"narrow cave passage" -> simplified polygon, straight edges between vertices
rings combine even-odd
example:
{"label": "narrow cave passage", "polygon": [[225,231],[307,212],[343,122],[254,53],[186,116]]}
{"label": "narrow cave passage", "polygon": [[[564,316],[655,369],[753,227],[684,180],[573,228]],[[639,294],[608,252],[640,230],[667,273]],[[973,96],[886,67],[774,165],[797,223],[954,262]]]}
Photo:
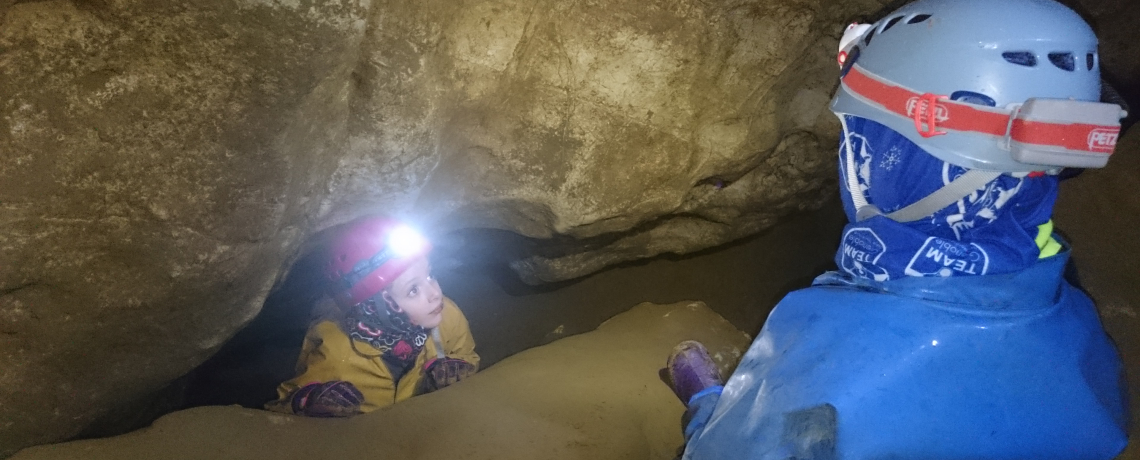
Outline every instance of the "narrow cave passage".
{"label": "narrow cave passage", "polygon": [[[516,255],[527,249],[526,239],[506,232],[464,232],[435,238],[432,257],[436,275],[445,294],[458,304],[469,320],[484,369],[517,352],[594,329],[603,322],[641,302],[670,303],[686,300],[701,300],[741,330],[755,336],[771,308],[789,291],[809,285],[812,278],[830,267],[844,219],[837,200],[816,211],[802,213],[761,234],[736,243],[686,256],[671,256],[614,267],[578,280],[543,286],[524,285],[506,265],[503,254]],[[261,313],[213,357],[187,376],[184,408],[208,405],[239,405],[256,409],[275,397],[276,384],[293,376],[295,364],[308,323],[311,305],[321,296],[319,278],[312,256],[299,258],[285,281],[268,298]]]}

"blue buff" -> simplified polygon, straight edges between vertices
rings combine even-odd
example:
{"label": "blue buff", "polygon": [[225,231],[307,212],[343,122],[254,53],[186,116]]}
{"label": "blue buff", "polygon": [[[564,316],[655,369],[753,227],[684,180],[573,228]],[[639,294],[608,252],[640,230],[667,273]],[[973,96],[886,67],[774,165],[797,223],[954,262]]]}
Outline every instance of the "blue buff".
{"label": "blue buff", "polygon": [[1126,444],[1127,405],[1121,363],[1088,297],[1061,279],[1068,255],[1066,251],[1018,271],[995,275],[960,277],[909,277],[880,283],[839,272],[824,274],[813,287],[791,293],[777,306],[714,405],[704,420],[690,420],[685,459],[936,459],[1112,459]]}
{"label": "blue buff", "polygon": [[[845,227],[836,260],[839,269],[853,276],[879,281],[895,280],[912,276],[958,277],[1005,273],[1026,269],[1037,261],[1039,250],[1035,240],[1038,226],[1049,221],[1059,183],[1055,176],[1027,177],[999,176],[985,187],[924,219],[900,224],[881,215],[856,223],[856,212],[847,183],[847,143],[841,143],[839,158],[842,202],[850,224]],[[954,180],[968,170],[944,162],[927,153],[904,136],[874,121],[848,116],[846,122],[858,185],[856,190],[885,213],[895,211],[919,200]]]}

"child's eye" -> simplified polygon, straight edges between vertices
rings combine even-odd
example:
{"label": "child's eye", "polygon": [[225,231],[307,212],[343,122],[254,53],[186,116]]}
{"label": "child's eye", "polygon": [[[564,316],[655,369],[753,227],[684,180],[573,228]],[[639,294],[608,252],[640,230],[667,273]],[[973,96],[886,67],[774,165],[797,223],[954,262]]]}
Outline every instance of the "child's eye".
{"label": "child's eye", "polygon": [[413,286],[409,291],[408,293],[409,297],[411,296],[415,296],[418,292],[418,287]]}

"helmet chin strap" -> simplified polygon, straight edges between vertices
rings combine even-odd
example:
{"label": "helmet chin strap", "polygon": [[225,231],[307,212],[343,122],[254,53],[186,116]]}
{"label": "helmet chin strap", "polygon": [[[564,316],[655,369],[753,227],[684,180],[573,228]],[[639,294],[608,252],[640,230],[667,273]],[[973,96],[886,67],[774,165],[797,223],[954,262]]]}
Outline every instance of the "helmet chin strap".
{"label": "helmet chin strap", "polygon": [[845,114],[838,114],[842,128],[842,133],[846,154],[845,169],[845,174],[848,193],[857,211],[857,215],[862,214],[863,209],[871,206],[862,191],[858,185],[858,178],[855,167],[855,155],[850,140],[850,132],[847,126]]}
{"label": "helmet chin strap", "polygon": [[844,144],[846,152],[845,173],[848,193],[856,210],[856,222],[860,222],[875,216],[881,215],[895,221],[903,223],[921,220],[985,187],[990,182],[1000,176],[1003,172],[971,169],[947,184],[923,198],[891,213],[884,213],[876,206],[870,203],[859,186],[855,163],[855,156],[850,140],[850,133],[847,127],[844,113],[839,115],[843,132]]}

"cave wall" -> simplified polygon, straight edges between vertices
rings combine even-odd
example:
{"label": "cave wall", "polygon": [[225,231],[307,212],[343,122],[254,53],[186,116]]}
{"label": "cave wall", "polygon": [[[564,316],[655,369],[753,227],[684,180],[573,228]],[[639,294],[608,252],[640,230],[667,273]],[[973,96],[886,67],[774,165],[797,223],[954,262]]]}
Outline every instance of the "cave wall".
{"label": "cave wall", "polygon": [[267,294],[314,232],[366,213],[383,212],[406,215],[440,232],[467,227],[500,228],[533,237],[594,238],[588,252],[528,261],[518,267],[534,281],[572,278],[613,263],[668,252],[694,251],[757,232],[791,211],[816,207],[828,194],[830,117],[824,109],[833,71],[830,58],[841,17],[860,6],[825,6],[816,1],[719,3],[620,1],[616,2],[208,0],[171,4],[130,0],[5,1],[0,9],[0,311],[0,452],[75,436],[115,408],[149,395],[203,361],[256,314]]}
{"label": "cave wall", "polygon": [[343,102],[368,11],[354,2],[328,2],[297,10],[257,3],[197,2],[187,4],[117,1],[15,2],[0,22],[0,265],[0,457],[18,447],[72,437],[115,407],[151,393],[200,363],[256,314],[291,252],[313,227],[312,219],[343,141],[347,115]]}
{"label": "cave wall", "polygon": [[353,75],[357,83],[346,149],[331,184],[328,221],[339,222],[364,210],[415,209],[414,217],[437,231],[470,227],[505,229],[535,238],[561,237],[589,243],[519,261],[515,268],[532,283],[559,281],[588,274],[611,264],[666,253],[686,253],[756,233],[792,211],[815,208],[831,194],[830,153],[836,123],[825,109],[837,70],[832,62],[837,17],[853,12],[855,7],[825,7],[817,1],[715,3],[629,0],[604,2],[439,1],[375,3],[382,12],[371,19],[360,62]]}

